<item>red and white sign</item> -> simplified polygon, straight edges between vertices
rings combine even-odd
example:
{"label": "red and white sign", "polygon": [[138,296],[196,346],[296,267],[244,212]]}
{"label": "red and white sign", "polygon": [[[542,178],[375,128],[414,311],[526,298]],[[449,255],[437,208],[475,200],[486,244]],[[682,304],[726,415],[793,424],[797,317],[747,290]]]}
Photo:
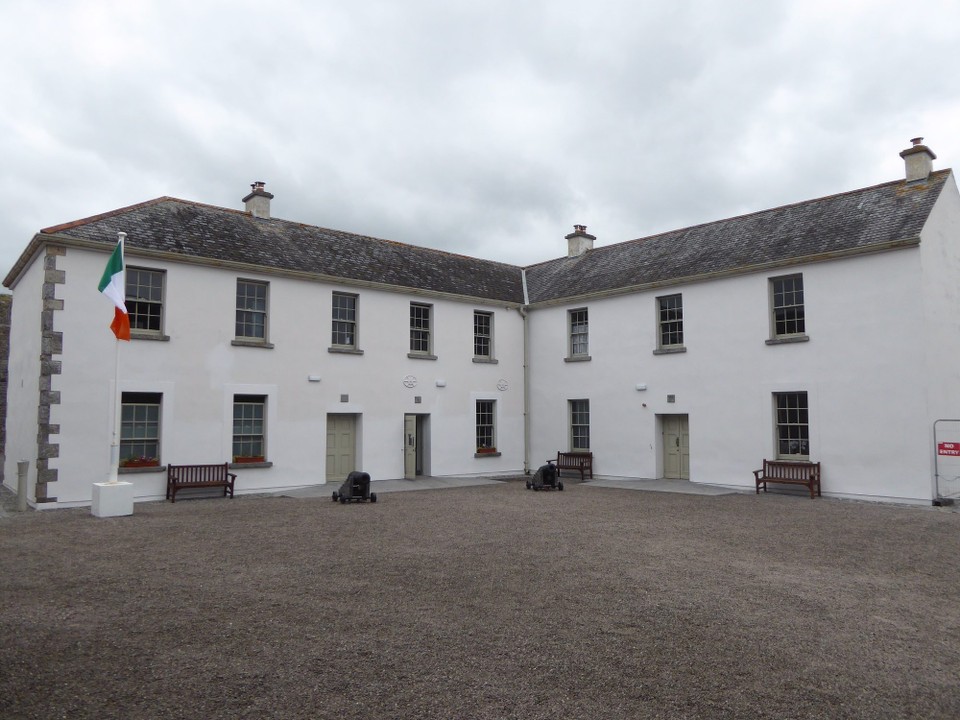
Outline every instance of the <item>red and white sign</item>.
{"label": "red and white sign", "polygon": [[945,456],[960,456],[960,443],[952,442],[940,442],[938,445],[938,455]]}

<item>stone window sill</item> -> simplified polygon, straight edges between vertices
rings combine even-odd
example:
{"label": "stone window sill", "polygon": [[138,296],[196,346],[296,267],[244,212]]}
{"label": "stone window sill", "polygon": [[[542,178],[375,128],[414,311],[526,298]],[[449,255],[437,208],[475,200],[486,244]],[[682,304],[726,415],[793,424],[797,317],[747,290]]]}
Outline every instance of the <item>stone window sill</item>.
{"label": "stone window sill", "polygon": [[166,471],[166,465],[156,465],[154,466],[146,466],[124,467],[122,466],[118,468],[118,474],[137,474],[157,472]]}
{"label": "stone window sill", "polygon": [[251,347],[265,349],[274,349],[274,344],[264,341],[241,339],[235,339],[231,341],[231,345],[241,347]]}
{"label": "stone window sill", "polygon": [[472,360],[473,363],[482,364],[498,364],[498,360],[494,358],[474,357]]}
{"label": "stone window sill", "polygon": [[169,341],[170,337],[166,335],[162,334],[131,330],[131,340],[163,341]]}
{"label": "stone window sill", "polygon": [[332,346],[328,348],[328,353],[338,354],[359,355],[363,355],[364,353],[363,349],[353,348]]}
{"label": "stone window sill", "polygon": [[679,346],[675,347],[657,348],[653,352],[654,355],[664,355],[686,353],[687,351],[686,346]]}
{"label": "stone window sill", "polygon": [[265,468],[269,468],[273,465],[272,461],[263,461],[265,462],[235,463],[231,462],[229,465],[230,469]]}
{"label": "stone window sill", "polygon": [[592,360],[592,357],[589,355],[582,355],[578,356],[571,356],[564,358],[564,362],[570,363],[573,362],[586,362]]}
{"label": "stone window sill", "polygon": [[435,355],[424,353],[408,353],[407,357],[411,359],[426,360],[436,360],[439,358]]}
{"label": "stone window sill", "polygon": [[500,457],[502,453],[500,452],[490,452],[486,453],[475,453],[474,456],[475,458],[498,457]]}
{"label": "stone window sill", "polygon": [[791,344],[795,343],[808,342],[810,339],[808,335],[802,333],[802,335],[778,337],[767,339],[764,344],[770,345]]}

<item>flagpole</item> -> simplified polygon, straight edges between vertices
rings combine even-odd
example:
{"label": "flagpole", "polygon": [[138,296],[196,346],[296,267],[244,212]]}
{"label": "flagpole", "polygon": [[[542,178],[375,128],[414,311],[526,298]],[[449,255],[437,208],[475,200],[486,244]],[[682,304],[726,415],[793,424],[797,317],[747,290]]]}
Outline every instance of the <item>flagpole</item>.
{"label": "flagpole", "polygon": [[[115,340],[115,373],[113,387],[112,410],[112,430],[110,450],[110,465],[108,482],[115,485],[118,481],[120,429],[118,421],[120,398],[119,384],[120,380],[120,346],[121,342],[118,336]],[[118,232],[118,241],[121,248],[121,257],[123,257],[124,244],[126,236],[125,232]],[[125,288],[125,274],[126,270],[125,263],[122,270],[123,276],[123,284]]]}

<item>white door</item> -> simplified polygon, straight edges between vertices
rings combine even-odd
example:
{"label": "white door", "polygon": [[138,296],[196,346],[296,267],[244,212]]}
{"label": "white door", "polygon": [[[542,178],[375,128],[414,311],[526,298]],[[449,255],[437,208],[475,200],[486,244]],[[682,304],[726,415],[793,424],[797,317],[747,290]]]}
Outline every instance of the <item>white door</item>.
{"label": "white door", "polygon": [[689,479],[689,438],[688,415],[662,415],[661,421],[663,444],[663,477],[669,479]]}
{"label": "white door", "polygon": [[343,482],[349,473],[357,469],[356,464],[356,419],[354,415],[336,414],[327,414],[326,468],[326,478],[328,482]]}

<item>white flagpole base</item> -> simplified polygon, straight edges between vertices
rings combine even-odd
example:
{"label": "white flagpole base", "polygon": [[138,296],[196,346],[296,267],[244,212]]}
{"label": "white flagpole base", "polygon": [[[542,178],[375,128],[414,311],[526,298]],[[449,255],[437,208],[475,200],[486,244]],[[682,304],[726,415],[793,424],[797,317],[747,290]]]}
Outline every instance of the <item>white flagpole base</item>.
{"label": "white flagpole base", "polygon": [[91,513],[97,517],[110,517],[133,515],[134,487],[133,483],[126,482],[93,483]]}

